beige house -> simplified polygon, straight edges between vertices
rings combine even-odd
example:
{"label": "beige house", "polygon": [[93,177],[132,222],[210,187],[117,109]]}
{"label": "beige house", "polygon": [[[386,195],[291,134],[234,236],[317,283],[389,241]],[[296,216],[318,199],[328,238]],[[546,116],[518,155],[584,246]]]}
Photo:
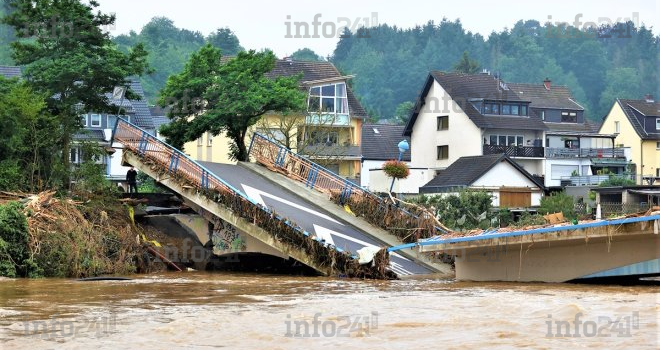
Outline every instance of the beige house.
{"label": "beige house", "polygon": [[642,100],[635,100],[617,99],[604,121],[600,129],[600,133],[616,134],[615,143],[631,148],[631,159],[636,169],[637,179],[638,184],[660,182],[660,103],[653,100],[652,96],[648,95]]}
{"label": "beige house", "polygon": [[[294,151],[306,156],[315,162],[344,177],[358,180],[360,175],[361,148],[360,150],[362,124],[367,114],[347,84],[351,76],[342,76],[331,62],[319,61],[295,61],[288,59],[276,60],[275,68],[267,75],[271,77],[290,76],[302,73],[301,87],[307,94],[307,112],[303,114],[282,115],[277,113],[268,113],[250,129],[246,142],[248,147],[253,133],[257,132],[279,142]],[[236,163],[228,157],[230,140],[224,133],[214,136],[207,133],[200,138],[184,145],[184,152],[196,160],[224,163]]]}

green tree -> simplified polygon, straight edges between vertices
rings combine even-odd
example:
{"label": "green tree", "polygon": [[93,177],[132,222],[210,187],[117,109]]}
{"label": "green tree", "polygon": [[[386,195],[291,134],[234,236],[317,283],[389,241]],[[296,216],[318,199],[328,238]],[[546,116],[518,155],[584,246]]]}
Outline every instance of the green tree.
{"label": "green tree", "polygon": [[312,50],[308,48],[303,48],[294,52],[291,56],[292,59],[298,61],[323,61],[324,59]]}
{"label": "green tree", "polygon": [[[170,78],[161,95],[161,105],[174,105],[170,115],[175,121],[163,130],[165,136],[178,142],[191,141],[200,137],[206,132],[216,135],[224,131],[232,141],[230,145],[230,157],[243,162],[248,158],[245,142],[248,128],[255,124],[266,112],[274,112],[287,113],[291,111],[299,112],[304,109],[305,95],[299,88],[299,76],[270,78],[265,75],[274,68],[276,58],[271,51],[257,52],[253,51],[241,52],[234,58],[223,64],[216,64],[220,57],[220,51],[207,45],[191,58],[183,72]],[[198,96],[185,102],[181,96]],[[203,106],[203,110],[197,109],[191,111],[190,107]],[[190,77],[196,78],[191,81]]]}
{"label": "green tree", "polygon": [[59,138],[59,129],[56,119],[46,112],[45,95],[37,94],[25,81],[7,80],[0,77],[0,190],[14,190],[33,191],[42,190],[44,186],[49,185],[55,165],[60,163],[57,151],[56,142]]}
{"label": "green tree", "polygon": [[562,212],[565,217],[571,219],[575,218],[576,216],[574,205],[574,198],[564,192],[555,192],[548,196],[541,197],[540,206],[538,212],[544,215],[553,213]]}
{"label": "green tree", "polygon": [[403,102],[397,106],[395,113],[395,117],[399,124],[404,125],[407,123],[415,106],[413,102],[409,101],[405,101],[407,102]]}
{"label": "green tree", "polygon": [[226,27],[224,28],[220,28],[213,32],[206,38],[206,42],[219,49],[220,49],[224,56],[225,55],[234,56],[245,49],[241,46],[238,38],[232,30]]}
{"label": "green tree", "polygon": [[[147,54],[142,45],[138,44],[127,54],[120,52],[112,42],[108,33],[104,32],[103,27],[112,25],[115,21],[115,16],[93,11],[100,5],[95,1],[91,1],[87,4],[77,0],[44,1],[14,0],[11,4],[16,10],[2,20],[15,28],[19,40],[12,43],[13,57],[17,64],[25,66],[25,74],[29,83],[35,90],[48,96],[47,101],[48,111],[53,115],[57,116],[61,133],[59,143],[64,169],[70,169],[69,158],[72,137],[81,127],[79,113],[87,111],[109,112],[113,110],[106,95],[117,86],[124,86],[128,84],[127,76],[140,75],[147,70],[146,58]],[[64,184],[69,185],[69,171],[64,171],[62,179]],[[46,24],[46,30],[32,30],[36,24]],[[135,97],[134,92],[128,91],[128,97]]]}
{"label": "green tree", "polygon": [[480,65],[477,61],[470,58],[467,51],[464,51],[462,56],[460,60],[453,67],[454,71],[463,73],[472,74],[478,73],[480,70]]}

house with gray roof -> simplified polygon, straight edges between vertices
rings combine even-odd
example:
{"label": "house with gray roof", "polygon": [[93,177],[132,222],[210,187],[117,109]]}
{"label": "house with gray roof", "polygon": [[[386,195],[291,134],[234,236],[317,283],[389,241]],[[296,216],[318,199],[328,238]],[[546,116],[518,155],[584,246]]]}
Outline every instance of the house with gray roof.
{"label": "house with gray roof", "polygon": [[491,194],[493,206],[504,208],[526,208],[539,205],[544,193],[544,185],[540,179],[532,175],[505,154],[489,154],[491,155],[471,156],[461,157],[453,163],[445,170],[419,189],[419,193],[430,194],[454,193],[466,189],[486,191]]}
{"label": "house with gray roof", "polygon": [[625,164],[624,150],[614,148],[613,135],[598,135],[594,126],[586,121],[583,108],[575,100],[567,87],[552,85],[549,79],[536,84],[507,83],[500,77],[486,72],[478,74],[432,71],[425,81],[403,134],[411,137],[412,167],[432,169],[435,173],[440,173],[461,157],[497,154],[505,154],[531,174],[544,178],[544,187],[561,187],[566,177],[596,174],[597,169],[592,159],[613,159],[621,165],[618,169],[622,171]]}
{"label": "house with gray roof", "polygon": [[656,101],[652,95],[647,95],[642,99],[637,100],[629,99],[617,99],[600,127],[600,133],[614,134],[616,143],[629,148],[631,152],[631,167],[636,175],[637,184],[660,184],[660,102]]}
{"label": "house with gray roof", "polygon": [[[71,164],[78,164],[82,161],[80,144],[86,142],[95,142],[107,151],[107,155],[98,162],[106,166],[106,177],[112,180],[119,181],[124,180],[127,169],[121,165],[122,152],[119,144],[111,145],[111,139],[113,130],[119,116],[144,129],[153,135],[155,131],[155,125],[148,106],[142,85],[137,77],[130,77],[128,81],[128,88],[140,98],[134,99],[127,99],[123,93],[115,95],[110,92],[106,93],[109,103],[117,109],[115,113],[88,111],[80,115],[82,129],[73,136],[74,145],[71,150],[70,156]],[[16,66],[0,66],[0,75],[6,78],[21,78],[21,68]]]}
{"label": "house with gray roof", "polygon": [[[361,143],[361,152],[362,156],[360,185],[371,190],[379,192],[386,192],[389,188],[391,180],[383,173],[382,168],[383,163],[389,160],[394,160],[399,158],[398,144],[403,140],[410,142],[410,138],[402,136],[404,127],[403,125],[376,124],[363,124],[361,131],[362,140]],[[411,153],[409,149],[403,155],[401,160],[410,166]],[[409,192],[407,191],[402,191],[403,187],[395,190],[396,193]],[[415,169],[411,169],[411,176],[416,176]]]}

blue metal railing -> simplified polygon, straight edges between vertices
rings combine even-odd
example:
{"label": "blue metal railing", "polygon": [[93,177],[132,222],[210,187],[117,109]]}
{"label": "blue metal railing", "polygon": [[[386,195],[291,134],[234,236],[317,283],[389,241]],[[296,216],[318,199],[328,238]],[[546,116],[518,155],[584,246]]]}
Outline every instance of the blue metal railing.
{"label": "blue metal railing", "polygon": [[[245,194],[238,190],[218,176],[177,149],[153,136],[143,129],[120,118],[114,128],[111,143],[117,142],[121,144],[127,149],[142,157],[147,157],[157,161],[172,174],[178,173],[188,178],[201,189],[206,190],[221,187],[228,191],[233,195],[244,199],[261,210],[271,215],[274,219],[282,222],[304,236],[310,237],[327,247],[331,247],[341,253],[346,251],[338,247],[328,245],[321,238],[311,235],[306,231],[278,215],[272,215],[273,211],[261,205]],[[353,259],[357,257],[352,255]]]}
{"label": "blue metal railing", "polygon": [[[252,138],[248,154],[253,157],[258,161],[266,164],[282,168],[287,166],[286,158],[293,158],[297,168],[289,169],[289,176],[303,183],[308,187],[319,190],[337,190],[341,191],[341,201],[344,202],[349,199],[352,195],[362,195],[370,197],[376,200],[382,206],[388,205],[383,198],[356,184],[316,163],[298,154],[293,152],[279,143],[261,134],[255,133]],[[415,219],[420,219],[418,216],[401,207],[397,207],[400,212]],[[436,231],[443,233],[448,232],[439,227],[435,227]]]}

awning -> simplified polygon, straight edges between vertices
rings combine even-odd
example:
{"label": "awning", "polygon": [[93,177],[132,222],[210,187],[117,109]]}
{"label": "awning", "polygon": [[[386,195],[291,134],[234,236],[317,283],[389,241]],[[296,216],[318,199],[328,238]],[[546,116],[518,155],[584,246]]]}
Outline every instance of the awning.
{"label": "awning", "polygon": [[658,196],[660,196],[660,189],[654,190],[656,189],[649,189],[647,190],[629,190],[630,193],[645,195]]}

